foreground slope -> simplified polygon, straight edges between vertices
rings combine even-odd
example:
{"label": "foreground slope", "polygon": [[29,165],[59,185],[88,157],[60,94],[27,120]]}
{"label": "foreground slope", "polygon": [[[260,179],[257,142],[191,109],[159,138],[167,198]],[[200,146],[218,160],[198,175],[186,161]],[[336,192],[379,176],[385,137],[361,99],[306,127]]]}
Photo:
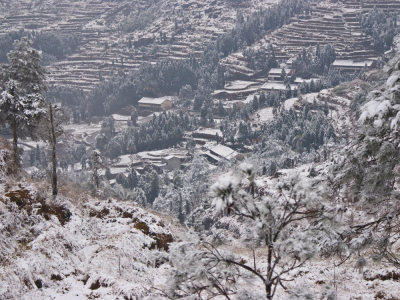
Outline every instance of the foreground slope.
{"label": "foreground slope", "polygon": [[6,174],[8,150],[1,151],[0,217],[0,262],[2,266],[0,270],[0,299],[83,299],[87,298],[114,299],[118,297],[125,299],[141,299],[155,291],[151,289],[160,279],[163,268],[163,259],[173,238],[170,230],[161,218],[128,202],[93,197],[85,192],[74,193],[69,190],[69,197],[61,196],[52,199],[46,183],[32,183],[28,179],[16,180]]}

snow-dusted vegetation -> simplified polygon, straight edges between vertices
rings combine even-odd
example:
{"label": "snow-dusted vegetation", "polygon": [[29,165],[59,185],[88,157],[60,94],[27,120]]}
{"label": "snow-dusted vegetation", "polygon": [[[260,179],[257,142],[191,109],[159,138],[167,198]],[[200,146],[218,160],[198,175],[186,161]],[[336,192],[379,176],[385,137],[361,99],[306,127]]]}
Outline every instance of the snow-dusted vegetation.
{"label": "snow-dusted vegetation", "polygon": [[391,0],[335,1],[294,0],[118,1],[69,1],[27,0],[0,3],[0,195],[0,299],[400,299],[400,221],[399,195],[400,49],[399,2]]}
{"label": "snow-dusted vegetation", "polygon": [[[6,174],[10,167],[5,156],[12,154],[3,147],[1,170],[2,174],[0,207],[1,215],[0,235],[2,240],[0,248],[2,267],[0,273],[0,294],[2,299],[74,299],[91,298],[112,299],[116,296],[128,298],[141,298],[154,292],[151,288],[162,281],[163,267],[170,244],[175,239],[171,233],[169,220],[146,211],[131,202],[117,200],[110,198],[97,198],[83,191],[60,188],[64,196],[52,197],[50,191],[43,183],[33,182],[24,176],[18,181]],[[9,147],[3,140],[2,146]]]}

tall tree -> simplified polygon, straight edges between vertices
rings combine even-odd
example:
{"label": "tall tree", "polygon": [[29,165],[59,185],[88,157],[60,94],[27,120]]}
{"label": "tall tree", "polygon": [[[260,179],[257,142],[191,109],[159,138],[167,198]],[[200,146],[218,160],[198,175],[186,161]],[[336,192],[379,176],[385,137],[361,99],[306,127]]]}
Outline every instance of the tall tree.
{"label": "tall tree", "polygon": [[400,194],[398,190],[400,171],[400,164],[399,147],[400,109],[398,105],[400,101],[400,42],[397,47],[397,53],[385,68],[388,72],[386,83],[369,93],[366,98],[366,102],[360,107],[360,113],[359,124],[356,129],[354,138],[345,149],[345,159],[335,168],[336,180],[336,189],[341,188],[346,196],[346,200],[352,203],[352,207],[359,209],[359,215],[365,215],[366,217],[353,221],[351,247],[355,254],[359,256],[359,261],[365,261],[368,257],[374,260],[382,260],[390,263],[400,268],[400,257],[397,246],[400,240]]}
{"label": "tall tree", "polygon": [[57,174],[57,152],[56,154],[57,139],[64,134],[64,131],[62,125],[66,120],[65,116],[63,112],[60,108],[49,103],[48,108],[45,115],[41,120],[39,127],[38,133],[42,139],[49,142],[51,147],[51,155],[52,169],[51,173],[52,195],[58,195]]}
{"label": "tall tree", "polygon": [[9,64],[2,68],[2,74],[1,78],[7,78],[4,91],[2,92],[0,102],[0,124],[7,125],[11,128],[13,137],[13,151],[14,167],[18,168],[20,164],[18,153],[18,138],[29,136],[34,137],[34,130],[38,124],[38,122],[45,112],[44,105],[44,94],[46,90],[46,86],[44,82],[44,71],[40,64],[40,53],[31,47],[32,42],[25,38],[18,41],[14,42],[14,50],[10,51],[8,55]]}
{"label": "tall tree", "polygon": [[95,150],[94,150],[91,156],[91,162],[90,160],[91,168],[91,178],[94,185],[96,189],[98,189],[100,184],[101,178],[100,170],[104,167],[103,160],[99,151]]}
{"label": "tall tree", "polygon": [[52,192],[53,196],[58,194],[57,179],[57,170],[56,149],[56,135],[55,131],[54,118],[52,106],[53,105],[49,104],[49,112],[50,122],[51,136],[52,156],[52,174],[51,178],[52,188]]}
{"label": "tall tree", "polygon": [[39,94],[30,94],[25,96],[20,94],[19,85],[15,80],[8,80],[6,89],[2,92],[0,100],[0,123],[8,125],[11,129],[13,137],[13,158],[15,170],[20,166],[18,151],[18,138],[26,136],[34,136],[33,129],[37,127],[38,121],[43,115],[45,111],[43,107],[44,98]]}

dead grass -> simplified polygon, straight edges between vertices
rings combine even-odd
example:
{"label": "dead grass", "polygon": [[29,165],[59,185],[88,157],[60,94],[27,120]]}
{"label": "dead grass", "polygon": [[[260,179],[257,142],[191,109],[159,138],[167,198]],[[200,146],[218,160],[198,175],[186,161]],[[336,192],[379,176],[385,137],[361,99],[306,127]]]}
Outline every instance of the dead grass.
{"label": "dead grass", "polygon": [[11,202],[16,204],[19,210],[25,210],[28,216],[33,214],[37,214],[43,216],[46,220],[50,220],[51,216],[55,216],[59,221],[61,225],[65,225],[69,221],[72,214],[67,208],[62,205],[47,202],[45,197],[40,194],[35,195],[25,188],[21,186],[18,188],[4,194],[5,198],[1,201],[7,202],[7,200]]}

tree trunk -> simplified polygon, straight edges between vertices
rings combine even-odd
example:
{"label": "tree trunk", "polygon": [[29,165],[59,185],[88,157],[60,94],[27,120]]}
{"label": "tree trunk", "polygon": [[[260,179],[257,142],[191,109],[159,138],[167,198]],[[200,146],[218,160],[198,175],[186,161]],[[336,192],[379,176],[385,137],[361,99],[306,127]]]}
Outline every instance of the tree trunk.
{"label": "tree trunk", "polygon": [[268,249],[267,264],[267,276],[266,293],[267,299],[270,300],[272,299],[272,283],[271,281],[273,273],[272,272],[272,252],[273,250],[271,245],[268,245]]}
{"label": "tree trunk", "polygon": [[51,177],[52,189],[52,193],[55,197],[58,193],[57,180],[57,170],[56,149],[56,136],[55,132],[53,114],[52,106],[53,105],[49,104],[50,124],[51,136],[50,141],[51,139],[52,153],[52,173]]}
{"label": "tree trunk", "polygon": [[13,162],[14,172],[18,172],[17,171],[20,167],[20,163],[18,153],[18,142],[17,129],[17,125],[15,121],[14,121],[12,125],[13,143]]}

